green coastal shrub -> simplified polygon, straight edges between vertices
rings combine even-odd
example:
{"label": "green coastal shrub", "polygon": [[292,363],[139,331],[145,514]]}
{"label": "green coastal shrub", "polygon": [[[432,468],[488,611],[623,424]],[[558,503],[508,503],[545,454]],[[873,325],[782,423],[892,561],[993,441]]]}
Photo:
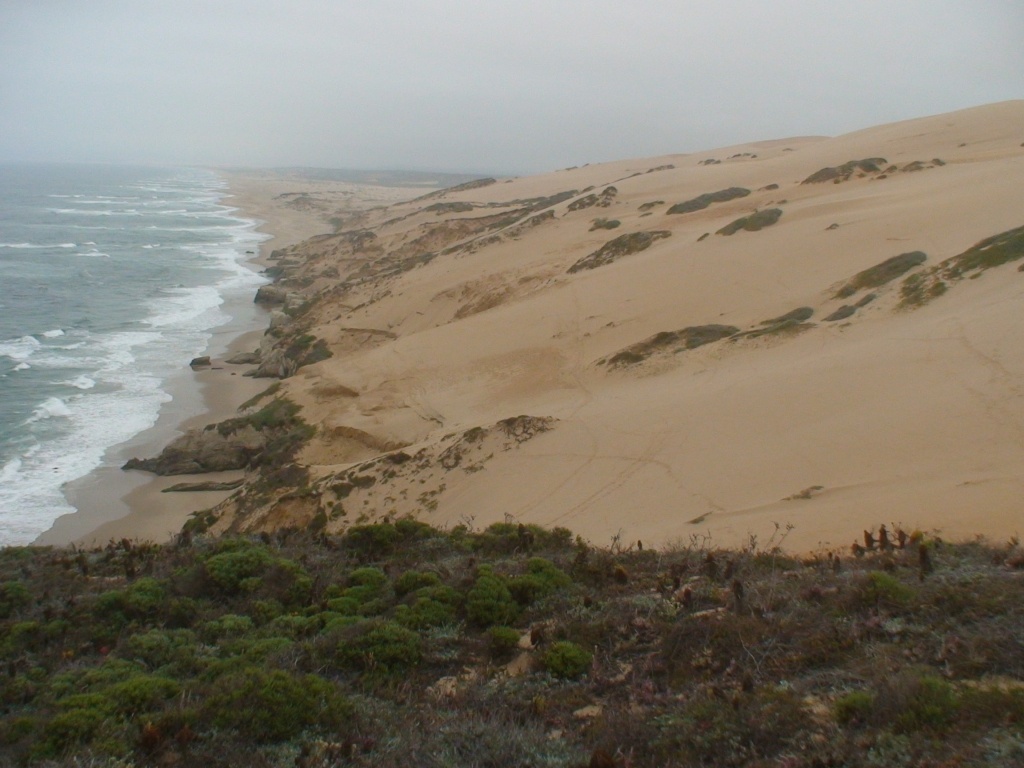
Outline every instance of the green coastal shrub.
{"label": "green coastal shrub", "polygon": [[197,634],[190,629],[152,629],[145,632],[131,635],[126,641],[120,655],[142,663],[152,670],[172,666],[178,674],[186,673],[192,670],[196,662]]}
{"label": "green coastal shrub", "polygon": [[576,644],[568,641],[560,641],[552,644],[551,648],[542,656],[542,664],[545,670],[556,677],[572,679],[582,676],[589,670],[592,662],[592,654]]}
{"label": "green coastal shrub", "polygon": [[481,572],[473,586],[467,594],[466,603],[467,616],[471,622],[481,627],[489,627],[496,624],[510,624],[518,614],[518,606],[508,587],[506,579],[485,568],[480,568]]}
{"label": "green coastal shrub", "polygon": [[236,593],[242,591],[251,591],[258,586],[253,580],[271,564],[274,558],[263,546],[246,545],[209,557],[204,564],[205,572],[213,583],[226,593]]}
{"label": "green coastal shrub", "polygon": [[875,693],[868,691],[854,691],[844,695],[837,699],[834,704],[834,711],[837,722],[843,725],[858,724],[863,724],[869,721],[875,705]]}
{"label": "green coastal shrub", "polygon": [[515,630],[509,627],[503,626],[493,626],[487,632],[489,643],[489,649],[493,657],[497,659],[501,659],[508,658],[516,649],[521,635]]}
{"label": "green coastal shrub", "polygon": [[412,604],[397,606],[395,613],[395,620],[403,626],[414,630],[418,630],[447,625],[455,623],[456,619],[456,610],[453,605],[427,597],[419,597]]}
{"label": "green coastal shrub", "polygon": [[0,584],[0,620],[6,620],[18,610],[27,606],[31,603],[31,594],[27,588],[19,582],[15,581],[8,581]]}
{"label": "green coastal shrub", "polygon": [[354,551],[363,553],[370,557],[380,557],[391,552],[401,538],[401,535],[396,527],[390,523],[351,526],[345,533],[344,540],[346,546]]}
{"label": "green coastal shrub", "polygon": [[914,590],[888,573],[880,571],[871,571],[859,586],[857,596],[861,605],[869,606],[879,606],[884,605],[894,607],[903,606],[910,602],[914,594]]}
{"label": "green coastal shrub", "polygon": [[368,672],[382,674],[400,672],[417,665],[422,657],[422,640],[418,634],[395,622],[376,620],[355,625],[338,646],[338,660],[346,666]]}
{"label": "green coastal shrub", "polygon": [[527,560],[527,573],[509,580],[509,589],[516,601],[521,605],[528,605],[561,589],[570,586],[572,582],[570,577],[549,560],[544,558],[534,557]]}
{"label": "green coastal shrub", "polygon": [[293,738],[306,729],[317,727],[334,730],[342,728],[351,714],[351,706],[333,683],[314,675],[292,675],[281,670],[267,671],[257,667],[250,667],[218,679],[202,707],[203,719],[216,727],[234,730],[247,738],[260,742],[279,742]]}
{"label": "green coastal shrub", "polygon": [[436,573],[428,572],[422,572],[414,570],[409,570],[404,573],[395,580],[394,587],[395,594],[400,597],[425,587],[433,586],[441,584],[440,579]]}

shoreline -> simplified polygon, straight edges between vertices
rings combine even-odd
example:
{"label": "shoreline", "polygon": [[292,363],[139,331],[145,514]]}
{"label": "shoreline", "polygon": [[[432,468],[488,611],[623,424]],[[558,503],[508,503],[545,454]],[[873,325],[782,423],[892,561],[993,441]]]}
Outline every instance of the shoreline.
{"label": "shoreline", "polygon": [[[203,353],[211,358],[211,367],[193,371],[184,359],[181,370],[163,384],[171,399],[161,405],[156,424],[106,451],[102,465],[64,487],[64,494],[76,511],[60,516],[34,540],[33,545],[102,545],[113,539],[125,538],[161,542],[169,541],[194,512],[214,506],[229,496],[231,491],[212,491],[163,493],[164,489],[180,482],[225,481],[243,477],[244,470],[192,475],[158,476],[145,472],[120,469],[130,457],[157,455],[170,441],[189,430],[235,416],[238,406],[274,383],[241,375],[252,366],[223,363],[235,353],[257,349],[269,322],[269,311],[253,302],[253,292],[227,298],[221,306],[229,321],[210,330],[211,336]],[[282,248],[330,230],[330,225],[318,216],[285,210],[274,202],[276,187],[258,176],[214,170],[228,183],[220,204],[235,209],[241,217],[254,221],[253,231],[269,236],[258,244],[256,253],[239,264],[256,272],[266,268],[271,250]],[[287,184],[290,189],[309,185],[294,181]]]}
{"label": "shoreline", "polygon": [[[211,508],[228,497],[232,491],[214,491],[162,493],[163,489],[180,482],[224,481],[244,477],[244,470],[163,477],[140,471],[126,471],[119,468],[131,457],[157,456],[170,441],[191,428],[204,426],[235,416],[238,406],[270,386],[275,380],[243,377],[248,365],[231,366],[222,362],[237,352],[256,349],[269,324],[269,311],[253,302],[254,292],[228,297],[220,308],[231,319],[213,329],[203,355],[210,355],[212,367],[193,371],[184,359],[178,372],[163,384],[172,399],[161,406],[156,424],[106,451],[102,465],[64,487],[65,496],[76,511],[59,517],[33,541],[33,545],[102,545],[123,538],[160,543],[171,540],[195,511]],[[212,168],[228,184],[220,203],[255,223],[253,230],[269,236],[258,244],[256,253],[239,264],[259,272],[268,266],[271,252],[334,230],[330,219],[335,215],[418,196],[424,189],[380,186],[314,179],[269,170]]]}

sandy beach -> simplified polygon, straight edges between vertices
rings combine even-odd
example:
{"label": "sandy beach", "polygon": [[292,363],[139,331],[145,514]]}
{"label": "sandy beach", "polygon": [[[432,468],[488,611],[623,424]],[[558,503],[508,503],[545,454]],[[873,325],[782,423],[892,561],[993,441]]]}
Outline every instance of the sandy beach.
{"label": "sandy beach", "polygon": [[[181,482],[226,481],[242,477],[241,471],[161,478],[141,471],[121,471],[120,466],[132,456],[154,456],[175,437],[192,428],[205,426],[234,416],[239,405],[271,385],[272,381],[242,376],[251,365],[228,365],[223,361],[236,353],[257,349],[269,319],[267,309],[253,303],[251,296],[242,296],[221,306],[231,320],[214,329],[205,354],[211,357],[211,367],[192,370],[184,359],[180,373],[165,383],[165,389],[173,399],[162,407],[156,425],[108,451],[104,466],[69,485],[64,492],[77,511],[61,517],[35,541],[39,544],[104,544],[112,538],[165,541],[174,536],[193,512],[211,507],[230,495],[227,491],[162,493],[164,489]],[[218,170],[230,183],[223,204],[238,208],[241,215],[259,222],[257,230],[270,236],[246,265],[258,272],[267,266],[267,256],[275,249],[284,248],[332,229],[328,218],[338,212],[384,203],[418,194],[419,190],[377,187],[285,177],[272,172]],[[287,203],[300,193],[307,204],[301,208]]]}

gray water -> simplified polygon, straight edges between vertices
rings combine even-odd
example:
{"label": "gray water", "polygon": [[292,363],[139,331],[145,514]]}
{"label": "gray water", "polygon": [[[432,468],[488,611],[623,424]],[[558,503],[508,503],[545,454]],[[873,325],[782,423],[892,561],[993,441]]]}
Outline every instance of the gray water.
{"label": "gray water", "polygon": [[219,308],[226,298],[252,293],[263,280],[243,263],[266,236],[254,231],[257,222],[243,218],[222,202],[227,186],[215,173],[202,169],[64,165],[0,165],[0,544],[28,543],[60,516],[74,511],[62,494],[62,486],[102,465],[105,451],[155,424],[161,404],[169,399],[163,381],[204,350],[213,329],[231,319]]}

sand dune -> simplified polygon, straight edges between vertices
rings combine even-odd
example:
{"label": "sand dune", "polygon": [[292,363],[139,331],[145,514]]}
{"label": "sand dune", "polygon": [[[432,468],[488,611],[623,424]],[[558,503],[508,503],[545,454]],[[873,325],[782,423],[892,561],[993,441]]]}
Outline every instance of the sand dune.
{"label": "sand dune", "polygon": [[[414,514],[433,523],[484,525],[505,519],[568,527],[599,544],[618,539],[656,544],[708,536],[724,546],[786,534],[785,546],[799,550],[848,545],[863,529],[885,522],[959,538],[980,534],[1002,539],[1021,532],[1024,465],[1024,345],[1020,333],[1024,279],[1014,262],[946,279],[947,291],[920,306],[901,306],[903,280],[964,251],[982,239],[1024,225],[1024,100],[862,130],[845,136],[765,141],[706,152],[600,164],[436,194],[350,216],[343,232],[286,248],[280,284],[307,301],[283,331],[280,346],[305,334],[325,341],[332,358],[301,367],[280,388],[319,431],[296,459],[310,471],[304,486],[261,495],[245,488],[217,508],[216,530],[249,530],[326,518],[329,531],[390,514]],[[927,261],[886,283],[838,295],[855,275],[897,255],[918,251]],[[734,186],[751,193],[684,214],[667,214],[670,206]],[[769,208],[782,211],[777,222],[757,231],[715,234],[732,221]],[[619,236],[645,232],[656,235],[621,240],[623,251],[598,267],[568,270]],[[874,171],[856,166],[846,180],[801,183],[821,169],[874,158]],[[697,333],[656,334],[730,325],[738,334],[697,346]],[[805,306],[814,311],[808,320],[764,324]],[[519,414],[537,418],[546,428],[519,434]],[[845,305],[845,319],[825,320]]]}

